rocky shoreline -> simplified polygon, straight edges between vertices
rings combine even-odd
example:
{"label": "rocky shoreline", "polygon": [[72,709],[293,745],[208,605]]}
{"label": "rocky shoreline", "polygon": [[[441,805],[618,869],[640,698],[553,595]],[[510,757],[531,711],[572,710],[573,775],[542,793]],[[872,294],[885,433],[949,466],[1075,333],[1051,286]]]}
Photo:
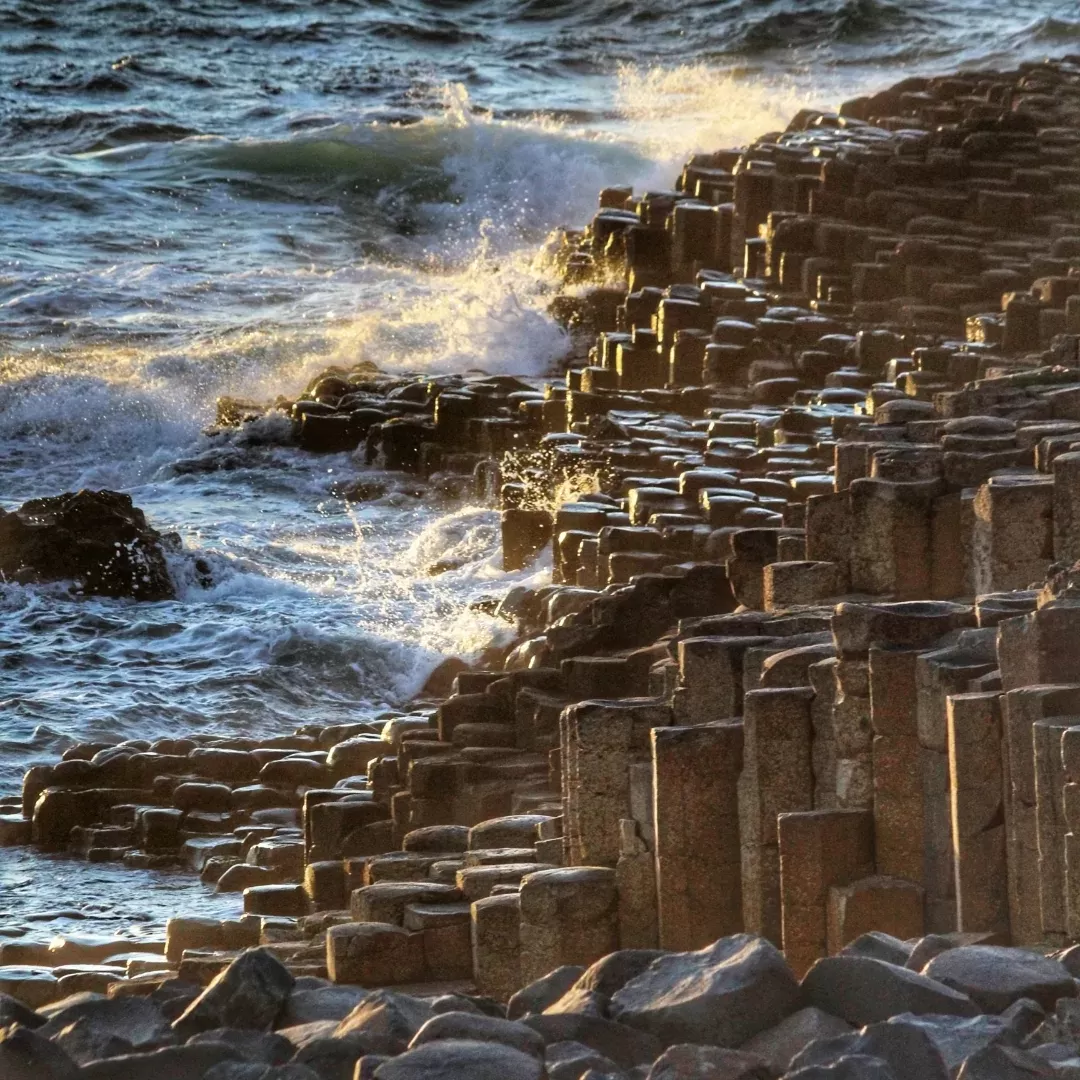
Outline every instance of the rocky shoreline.
{"label": "rocky shoreline", "polygon": [[[693,158],[670,192],[606,188],[590,226],[554,237],[546,249],[567,284],[553,307],[575,343],[563,383],[486,376],[390,377],[368,367],[323,372],[296,401],[219,403],[220,425],[243,425],[272,408],[290,412],[297,444],[313,453],[345,450],[436,484],[468,484],[501,507],[504,567],[518,570],[551,551],[551,586],[513,590],[495,608],[517,637],[473,667],[449,659],[409,713],[267,739],[194,737],[78,746],[27,773],[22,793],[1,799],[0,840],[144,866],[185,864],[221,891],[242,891],[245,915],[237,920],[172,919],[165,940],[125,958],[111,941],[0,944],[0,1062],[12,1077],[405,1078],[531,1078],[988,1077],[1080,1075],[1080,800],[1080,58],[1018,68],[911,80],[830,113],[808,111],[748,147]],[[35,510],[0,517],[0,533],[29,529]],[[363,478],[344,497],[365,498]]]}

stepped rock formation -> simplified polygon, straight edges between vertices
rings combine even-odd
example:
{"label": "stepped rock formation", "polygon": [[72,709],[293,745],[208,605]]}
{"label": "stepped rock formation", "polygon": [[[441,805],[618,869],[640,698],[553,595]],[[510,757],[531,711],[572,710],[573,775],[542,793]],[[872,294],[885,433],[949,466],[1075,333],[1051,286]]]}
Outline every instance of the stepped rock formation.
{"label": "stepped rock formation", "polygon": [[[32,1008],[79,989],[150,998],[181,1034],[227,1014],[250,966],[259,1022],[290,1042],[293,1063],[324,1077],[581,1077],[1052,1076],[1080,1069],[1080,600],[1080,60],[907,81],[830,113],[807,111],[747,148],[694,157],[670,192],[605,188],[594,221],[548,245],[567,287],[555,304],[574,345],[563,383],[497,376],[391,377],[365,367],[324,372],[289,409],[301,447],[344,450],[424,478],[473,475],[478,496],[499,500],[508,570],[551,550],[552,584],[508,593],[496,610],[518,632],[513,645],[458,673],[445,700],[419,699],[410,713],[270,738],[180,738],[78,746],[27,773],[22,794],[4,799],[0,838],[145,866],[185,864],[222,890],[243,890],[245,916],[231,921],[176,918],[152,960],[15,942],[0,944],[0,987]],[[157,1054],[197,1054],[207,1076],[232,1075],[225,1060],[257,1052],[233,1031]],[[221,402],[220,421],[241,424],[257,407]],[[20,1036],[36,1054],[35,1019],[21,1014]],[[316,1066],[315,1034],[339,1064]]]}

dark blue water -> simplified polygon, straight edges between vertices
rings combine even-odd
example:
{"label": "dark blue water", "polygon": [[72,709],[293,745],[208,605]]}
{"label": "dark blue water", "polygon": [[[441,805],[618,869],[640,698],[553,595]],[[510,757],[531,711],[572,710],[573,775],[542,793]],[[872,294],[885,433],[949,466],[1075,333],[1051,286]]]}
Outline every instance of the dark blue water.
{"label": "dark blue water", "polygon": [[[219,393],[268,399],[295,391],[321,366],[369,359],[388,370],[480,369],[540,375],[559,357],[565,341],[545,311],[553,286],[532,256],[549,229],[586,220],[604,183],[667,184],[686,153],[740,143],[782,124],[803,104],[829,105],[907,74],[1080,51],[1080,15],[1074,2],[820,0],[168,0],[0,1],[0,505],[87,485],[127,489],[160,529],[174,529],[215,568],[212,590],[194,584],[190,555],[174,561],[180,599],[155,605],[72,598],[64,589],[0,585],[0,789],[12,791],[25,764],[54,756],[73,739],[197,730],[276,731],[309,721],[339,722],[405,703],[444,654],[476,655],[501,629],[467,602],[504,588],[492,511],[394,486],[384,498],[350,507],[335,492],[363,467],[344,456],[311,459],[282,446],[282,424],[270,422],[234,438],[203,435]],[[22,863],[19,895],[43,905]],[[458,568],[433,577],[427,569],[441,559]]]}

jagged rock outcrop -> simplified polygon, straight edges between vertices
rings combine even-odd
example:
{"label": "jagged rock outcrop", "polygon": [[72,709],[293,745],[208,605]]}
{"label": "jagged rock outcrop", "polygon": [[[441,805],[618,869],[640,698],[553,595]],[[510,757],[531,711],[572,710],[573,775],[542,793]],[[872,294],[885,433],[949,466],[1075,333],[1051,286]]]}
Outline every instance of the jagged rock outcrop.
{"label": "jagged rock outcrop", "polygon": [[142,510],[134,506],[130,496],[118,492],[83,490],[30,501],[10,513],[0,510],[0,576],[9,581],[27,583],[72,580],[77,593],[149,600],[171,599],[176,593],[164,558],[167,547],[179,545],[176,539],[163,535],[149,525]]}

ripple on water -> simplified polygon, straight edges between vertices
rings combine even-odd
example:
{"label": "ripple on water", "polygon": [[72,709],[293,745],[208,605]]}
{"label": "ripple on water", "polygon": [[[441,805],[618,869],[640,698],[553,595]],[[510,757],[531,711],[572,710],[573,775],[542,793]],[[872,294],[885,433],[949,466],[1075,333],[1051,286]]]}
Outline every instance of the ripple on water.
{"label": "ripple on water", "polygon": [[90,864],[69,856],[44,854],[25,848],[0,848],[0,940],[16,938],[46,938],[56,934],[98,934],[132,941],[162,937],[167,919],[177,914],[233,919],[242,913],[242,899],[236,894],[217,894],[194,875],[179,871],[149,871],[108,864]]}

